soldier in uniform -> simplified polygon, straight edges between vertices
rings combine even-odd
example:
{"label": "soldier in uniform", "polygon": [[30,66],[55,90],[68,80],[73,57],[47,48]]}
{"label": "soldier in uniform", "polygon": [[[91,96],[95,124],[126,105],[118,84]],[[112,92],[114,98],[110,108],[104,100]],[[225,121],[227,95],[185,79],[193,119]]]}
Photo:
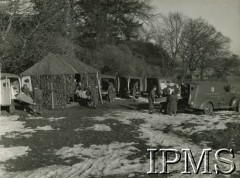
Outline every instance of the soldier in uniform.
{"label": "soldier in uniform", "polygon": [[138,89],[138,83],[136,81],[133,86],[132,93],[134,101],[136,98],[136,93]]}
{"label": "soldier in uniform", "polygon": [[169,104],[170,90],[170,85],[166,85],[168,86],[165,88],[164,87],[163,93],[163,97],[166,97],[167,98],[165,103],[163,105],[164,110],[166,114],[169,114],[170,113],[169,108]]}
{"label": "soldier in uniform", "polygon": [[116,91],[113,85],[114,84],[110,82],[109,84],[108,91],[108,98],[110,103],[114,102],[114,100],[116,93],[115,94]]}
{"label": "soldier in uniform", "polygon": [[155,86],[154,85],[150,93],[149,94],[148,101],[149,99],[149,114],[152,114],[154,109],[154,104],[156,95],[156,91],[157,87]]}
{"label": "soldier in uniform", "polygon": [[175,89],[169,97],[169,113],[167,114],[172,115],[173,113],[176,117],[177,109],[177,103],[178,101],[177,92]]}
{"label": "soldier in uniform", "polygon": [[[33,100],[35,104],[37,109],[38,109],[38,112],[41,116],[42,112],[43,98],[43,93],[41,89],[40,89],[38,85],[36,85],[34,89],[34,95]],[[34,109],[34,112],[36,112],[36,109]]]}
{"label": "soldier in uniform", "polygon": [[[30,91],[30,90],[27,85],[28,84],[24,84],[22,88],[22,92],[27,96],[24,98],[29,97],[31,97],[29,98],[33,99],[31,98],[32,94]],[[29,110],[29,104],[28,104],[24,102],[22,103],[23,107],[24,111],[25,111]]]}
{"label": "soldier in uniform", "polygon": [[94,85],[96,86],[90,86],[89,88],[89,92],[88,90],[90,97],[90,107],[94,108],[95,110],[97,108],[98,100],[99,100],[99,96],[98,85]]}

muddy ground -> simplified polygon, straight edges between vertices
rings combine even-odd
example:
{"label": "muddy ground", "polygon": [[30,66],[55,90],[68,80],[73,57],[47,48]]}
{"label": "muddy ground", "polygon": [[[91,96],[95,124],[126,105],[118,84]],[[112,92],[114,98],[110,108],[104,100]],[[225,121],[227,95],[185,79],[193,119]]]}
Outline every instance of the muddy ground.
{"label": "muddy ground", "polygon": [[[28,115],[22,111],[17,111],[13,116],[3,111],[0,117],[0,177],[14,177],[18,178],[27,177],[57,178],[74,177],[172,177],[226,177],[223,175],[216,175],[214,167],[216,161],[214,157],[216,150],[223,148],[234,149],[235,158],[230,158],[236,164],[236,168],[235,172],[227,177],[236,178],[240,177],[240,117],[238,113],[231,111],[216,111],[213,116],[205,116],[198,113],[181,112],[176,116],[168,116],[159,113],[157,109],[153,115],[148,114],[146,99],[140,97],[139,101],[135,101],[122,99],[117,99],[113,105],[106,102],[96,110],[77,105],[73,107],[63,110],[45,111],[42,116],[32,116]],[[196,174],[186,175],[182,175],[184,163],[184,158],[177,164],[169,165],[168,169],[171,173],[168,175],[159,174],[153,175],[147,175],[149,168],[149,157],[148,148],[173,148],[179,150],[186,148],[191,149],[197,162],[201,153],[203,148],[212,148],[209,161],[212,174],[206,175]],[[156,152],[156,171],[161,172],[161,154]],[[229,170],[229,164],[220,165],[223,170]],[[170,160],[174,158],[170,154]],[[200,171],[204,171],[202,167]]]}

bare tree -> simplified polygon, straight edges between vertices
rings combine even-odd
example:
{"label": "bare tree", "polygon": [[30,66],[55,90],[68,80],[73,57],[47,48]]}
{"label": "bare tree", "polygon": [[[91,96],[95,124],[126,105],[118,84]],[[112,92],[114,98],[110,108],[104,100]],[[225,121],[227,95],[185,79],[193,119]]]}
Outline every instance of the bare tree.
{"label": "bare tree", "polygon": [[160,15],[159,21],[154,25],[153,26],[151,31],[153,39],[155,40],[158,45],[167,51],[170,57],[170,61],[168,61],[168,68],[170,69],[168,74],[165,75],[171,75],[173,74],[173,70],[176,66],[177,62],[180,58],[180,53],[181,45],[183,40],[183,36],[182,33],[185,25],[186,19],[186,18],[183,14],[176,12],[174,13],[170,13],[166,16],[164,15]]}
{"label": "bare tree", "polygon": [[212,25],[208,24],[205,20],[200,18],[196,19],[189,19],[184,28],[182,35],[183,36],[182,40],[180,53],[181,55],[183,65],[187,66],[187,68],[183,67],[183,71],[189,71],[191,76],[197,69],[200,71],[200,76],[203,80],[204,71],[207,67],[209,61],[213,60],[219,56],[223,56],[228,52],[228,48],[230,39],[222,35],[222,33],[218,32]]}

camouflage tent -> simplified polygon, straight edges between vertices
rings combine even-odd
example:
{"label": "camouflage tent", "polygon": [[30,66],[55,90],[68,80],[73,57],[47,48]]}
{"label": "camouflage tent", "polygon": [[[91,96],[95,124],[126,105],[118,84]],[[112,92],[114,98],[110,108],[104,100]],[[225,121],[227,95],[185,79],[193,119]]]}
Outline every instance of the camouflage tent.
{"label": "camouflage tent", "polygon": [[63,55],[49,53],[49,54],[42,59],[42,60],[35,64],[31,67],[22,73],[21,75],[25,76],[30,75],[56,75],[69,74],[88,73],[96,73],[99,71],[98,70],[82,62],[74,57],[70,57]]}
{"label": "camouflage tent", "polygon": [[49,53],[49,54],[40,61],[22,73],[21,72],[21,76],[31,76],[33,86],[39,84],[43,91],[44,95],[44,103],[45,107],[50,108],[62,108],[66,106],[67,102],[67,98],[71,97],[73,96],[76,85],[74,81],[75,77],[75,74],[80,74],[82,83],[86,85],[93,84],[97,83],[98,70],[80,61],[74,57],[71,57],[63,55]]}

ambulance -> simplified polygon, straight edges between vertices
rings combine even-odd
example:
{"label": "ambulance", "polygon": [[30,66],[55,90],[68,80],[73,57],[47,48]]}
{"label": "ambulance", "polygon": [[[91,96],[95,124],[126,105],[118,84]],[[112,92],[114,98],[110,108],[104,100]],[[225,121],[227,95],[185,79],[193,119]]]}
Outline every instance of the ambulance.
{"label": "ambulance", "polygon": [[26,84],[32,93],[33,89],[30,76],[19,77],[18,75],[7,73],[1,73],[0,76],[0,106],[3,107],[7,107],[9,112],[12,113],[15,109],[15,101],[17,100],[21,102],[24,102],[29,104],[33,104],[33,102],[32,98],[24,94],[21,90],[24,84]]}

